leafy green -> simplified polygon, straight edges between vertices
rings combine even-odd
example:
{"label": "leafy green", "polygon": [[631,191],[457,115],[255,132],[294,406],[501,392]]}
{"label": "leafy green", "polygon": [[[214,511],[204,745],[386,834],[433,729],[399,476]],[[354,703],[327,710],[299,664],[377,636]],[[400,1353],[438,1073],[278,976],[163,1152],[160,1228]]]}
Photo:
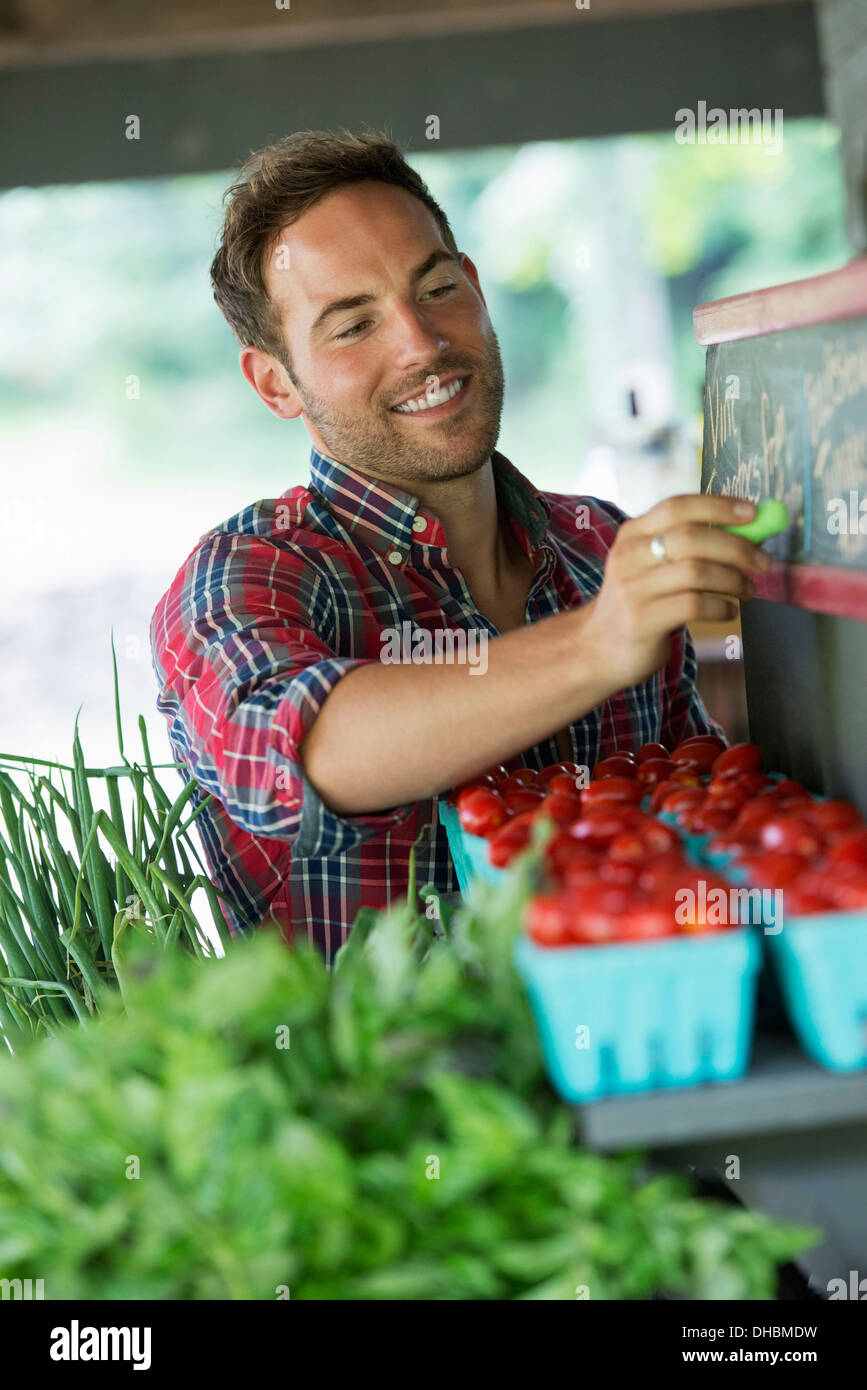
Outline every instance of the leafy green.
{"label": "leafy green", "polygon": [[691,1298],[767,1298],[773,1294],[776,1267],[817,1235],[695,1197],[684,1176],[641,1177],[639,1156],[600,1157],[575,1146],[570,1114],[547,1087],[527,998],[511,964],[512,947],[532,876],[532,853],[504,884],[484,889],[436,935],[430,918],[403,907],[367,916],[333,971],[306,945],[290,952],[275,932],[234,944],[226,959],[204,961],[154,949],[137,933],[126,957],[124,995],[102,985],[98,1015],[45,1041],[26,1040],[0,1064],[0,1265],[5,1277],[43,1277],[47,1298],[236,1299],[388,1299],[502,1299],[647,1298],[660,1289]]}

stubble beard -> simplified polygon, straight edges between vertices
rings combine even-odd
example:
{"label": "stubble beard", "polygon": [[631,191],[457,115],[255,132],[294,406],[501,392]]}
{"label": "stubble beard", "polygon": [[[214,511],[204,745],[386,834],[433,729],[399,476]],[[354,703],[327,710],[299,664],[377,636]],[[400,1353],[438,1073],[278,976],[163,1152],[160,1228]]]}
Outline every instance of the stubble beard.
{"label": "stubble beard", "polygon": [[420,435],[431,428],[426,425],[402,424],[400,418],[385,404],[359,418],[337,410],[324,398],[310,391],[292,375],[288,362],[283,362],[304,405],[305,415],[327,445],[328,455],[371,476],[403,482],[442,481],[468,476],[481,468],[494,450],[499,434],[504,395],[504,374],[497,336],[491,328],[481,363],[438,363],[438,376],[471,374],[475,399],[468,407],[470,419],[465,419],[465,411],[444,419],[437,429],[436,441],[414,440],[410,434],[417,427]]}

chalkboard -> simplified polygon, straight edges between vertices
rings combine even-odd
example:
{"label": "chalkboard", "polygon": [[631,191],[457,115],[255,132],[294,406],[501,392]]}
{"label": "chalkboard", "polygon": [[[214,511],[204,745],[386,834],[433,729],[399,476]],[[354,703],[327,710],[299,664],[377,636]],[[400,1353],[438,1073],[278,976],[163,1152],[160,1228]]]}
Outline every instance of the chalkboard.
{"label": "chalkboard", "polygon": [[867,316],[713,343],[707,348],[701,489],[706,492],[743,497],[758,501],[771,496],[784,501],[793,519],[789,531],[764,543],[773,558],[791,565],[826,566],[837,569],[867,570]]}

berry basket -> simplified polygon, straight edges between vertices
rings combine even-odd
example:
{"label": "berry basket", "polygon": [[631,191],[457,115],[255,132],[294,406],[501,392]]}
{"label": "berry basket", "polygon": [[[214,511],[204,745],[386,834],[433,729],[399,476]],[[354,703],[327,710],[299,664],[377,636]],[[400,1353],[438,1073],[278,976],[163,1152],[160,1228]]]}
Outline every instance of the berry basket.
{"label": "berry basket", "polygon": [[754,931],[738,929],[638,943],[546,948],[523,936],[516,943],[516,963],[528,989],[551,1082],[564,1098],[575,1103],[610,1095],[739,1078],[746,1070],[752,1034],[756,979],[762,948]]}
{"label": "berry basket", "polygon": [[446,830],[449,847],[462,896],[466,898],[470,883],[475,879],[496,884],[503,876],[504,871],[491,865],[488,858],[488,841],[484,838],[466,833],[459,824],[457,810],[441,800],[439,806],[439,817]]}
{"label": "berry basket", "polygon": [[782,931],[765,937],[790,1022],[806,1054],[823,1066],[834,1071],[851,1071],[867,1068],[867,910],[812,914],[785,921]]}

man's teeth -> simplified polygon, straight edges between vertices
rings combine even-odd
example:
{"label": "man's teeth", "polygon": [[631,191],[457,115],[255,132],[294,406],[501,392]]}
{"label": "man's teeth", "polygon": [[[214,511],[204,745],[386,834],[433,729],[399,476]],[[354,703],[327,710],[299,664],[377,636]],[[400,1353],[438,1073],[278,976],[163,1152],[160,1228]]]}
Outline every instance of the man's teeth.
{"label": "man's teeth", "polygon": [[434,393],[426,394],[397,406],[393,408],[400,413],[413,413],[429,409],[442,404],[454,397],[463,386],[465,379],[456,379]]}

